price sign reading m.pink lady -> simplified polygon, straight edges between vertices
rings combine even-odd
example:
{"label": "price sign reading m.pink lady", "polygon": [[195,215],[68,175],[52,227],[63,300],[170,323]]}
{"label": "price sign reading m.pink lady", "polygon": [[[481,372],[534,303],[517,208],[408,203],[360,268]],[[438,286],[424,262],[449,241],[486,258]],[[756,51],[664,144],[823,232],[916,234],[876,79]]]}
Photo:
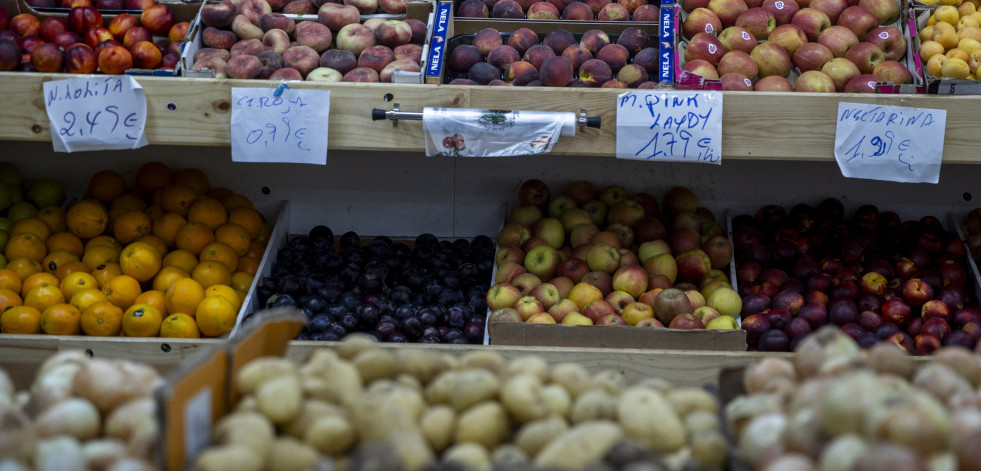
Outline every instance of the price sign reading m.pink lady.
{"label": "price sign reading m.pink lady", "polygon": [[102,77],[77,78],[44,82],[43,87],[44,99],[51,128],[52,142],[55,151],[60,152],[125,149],[135,149],[148,145],[145,135],[146,113],[147,109],[144,91],[137,81],[131,76],[100,76]]}
{"label": "price sign reading m.pink lady", "polygon": [[945,130],[946,110],[839,102],[834,153],[843,176],[847,177],[899,182],[924,183],[938,183],[941,164]]}
{"label": "price sign reading m.pink lady", "polygon": [[721,93],[701,91],[633,91],[619,95],[617,101],[616,157],[626,159],[721,164],[721,137],[723,98]]}

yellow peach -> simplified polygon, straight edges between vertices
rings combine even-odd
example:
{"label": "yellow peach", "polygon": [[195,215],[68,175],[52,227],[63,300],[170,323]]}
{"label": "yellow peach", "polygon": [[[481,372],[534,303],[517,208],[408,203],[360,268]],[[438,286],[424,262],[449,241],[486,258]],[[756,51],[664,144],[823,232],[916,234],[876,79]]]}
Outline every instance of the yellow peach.
{"label": "yellow peach", "polygon": [[959,41],[957,49],[961,49],[969,55],[975,51],[981,50],[981,42],[974,39],[964,38]]}
{"label": "yellow peach", "polygon": [[933,14],[937,23],[944,22],[954,26],[959,19],[960,15],[957,9],[950,5],[943,5],[945,6],[938,7]]}
{"label": "yellow peach", "polygon": [[955,31],[954,31],[952,27],[949,30],[945,29],[937,29],[933,37],[933,40],[941,44],[945,50],[948,50],[956,47],[959,40]]}
{"label": "yellow peach", "polygon": [[973,39],[981,42],[981,28],[977,27],[966,27],[958,31],[957,35],[959,40],[966,39]]}
{"label": "yellow peach", "polygon": [[977,76],[979,72],[979,67],[981,67],[981,51],[974,51],[969,57],[968,64],[973,74]]}
{"label": "yellow peach", "polygon": [[955,58],[960,59],[966,62],[969,56],[967,52],[959,48],[955,48],[948,50],[945,54],[948,59]]}
{"label": "yellow peach", "polygon": [[930,26],[932,26],[936,24],[936,17],[932,14],[931,14],[927,21],[927,25]]}
{"label": "yellow peach", "polygon": [[966,61],[956,58],[949,58],[941,65],[941,77],[950,78],[966,78],[971,72],[971,71]]}
{"label": "yellow peach", "polygon": [[968,2],[964,2],[957,6],[957,9],[962,18],[973,13],[977,11],[976,5],[972,3]]}
{"label": "yellow peach", "polygon": [[978,22],[973,16],[967,15],[960,18],[955,26],[958,32],[964,28],[969,27],[978,27]]}
{"label": "yellow peach", "polygon": [[929,41],[933,39],[935,32],[935,26],[927,26],[921,30],[918,34],[921,41]]}
{"label": "yellow peach", "polygon": [[944,47],[939,43],[935,41],[924,41],[921,45],[919,52],[920,56],[923,61],[927,61],[935,55],[943,55],[945,51]]}
{"label": "yellow peach", "polygon": [[927,62],[927,71],[930,76],[937,77],[941,77],[942,65],[948,58],[944,55],[939,54],[932,57]]}
{"label": "yellow peach", "polygon": [[980,27],[981,25],[981,11],[977,11],[977,12],[971,14],[970,16],[976,20],[979,24]]}

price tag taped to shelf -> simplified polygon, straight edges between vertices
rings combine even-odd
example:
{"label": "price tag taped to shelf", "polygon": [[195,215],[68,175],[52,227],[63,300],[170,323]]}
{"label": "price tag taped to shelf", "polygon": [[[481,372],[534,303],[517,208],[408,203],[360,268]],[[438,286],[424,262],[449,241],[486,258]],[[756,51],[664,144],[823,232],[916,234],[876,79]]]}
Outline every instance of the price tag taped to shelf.
{"label": "price tag taped to shelf", "polygon": [[838,109],[834,154],[843,176],[848,177],[898,182],[921,183],[938,183],[942,157],[946,118],[946,110],[840,102]]}
{"label": "price tag taped to shelf", "polygon": [[257,162],[300,163],[326,165],[330,95],[330,91],[295,89],[282,86],[279,90],[268,88],[237,88],[232,88],[231,136],[232,160],[238,162]]}
{"label": "price tag taped to shelf", "polygon": [[617,101],[616,157],[625,159],[721,164],[721,138],[723,99],[722,93],[701,91],[633,91],[619,95]]}
{"label": "price tag taped to shelf", "polygon": [[77,78],[44,82],[43,89],[46,109],[50,123],[53,147],[56,152],[69,152],[101,150],[135,149],[148,145],[145,133],[147,110],[145,94],[138,82],[132,76],[103,76],[101,77]]}

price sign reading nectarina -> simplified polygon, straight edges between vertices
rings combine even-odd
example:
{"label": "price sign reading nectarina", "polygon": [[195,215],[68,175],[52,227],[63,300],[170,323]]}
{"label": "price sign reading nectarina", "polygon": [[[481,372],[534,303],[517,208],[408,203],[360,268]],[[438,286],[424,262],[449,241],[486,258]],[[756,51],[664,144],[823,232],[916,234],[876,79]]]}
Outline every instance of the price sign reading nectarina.
{"label": "price sign reading nectarina", "polygon": [[941,164],[945,130],[946,110],[840,102],[838,109],[834,154],[844,177],[900,182],[923,183],[938,183]]}
{"label": "price sign reading nectarina", "polygon": [[283,86],[279,90],[268,88],[232,88],[231,133],[232,160],[238,162],[259,162],[300,163],[326,165],[330,91],[293,89]]}
{"label": "price sign reading nectarina", "polygon": [[721,164],[721,137],[723,98],[722,93],[701,91],[633,91],[619,95],[617,99],[616,154],[618,158],[640,160],[690,162]]}
{"label": "price sign reading nectarina", "polygon": [[43,87],[45,105],[51,128],[53,149],[58,152],[69,152],[99,150],[134,149],[148,145],[145,133],[147,108],[144,90],[132,76],[104,76],[100,77],[77,78],[44,82]]}

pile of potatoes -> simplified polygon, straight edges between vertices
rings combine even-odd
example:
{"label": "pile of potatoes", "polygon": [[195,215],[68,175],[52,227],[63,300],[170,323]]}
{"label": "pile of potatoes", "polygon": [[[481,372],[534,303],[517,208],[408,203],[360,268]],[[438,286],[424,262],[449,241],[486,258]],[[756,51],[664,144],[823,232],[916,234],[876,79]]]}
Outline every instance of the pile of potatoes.
{"label": "pile of potatoes", "polygon": [[418,349],[384,349],[364,337],[348,338],[335,349],[319,349],[301,366],[280,357],[261,357],[245,365],[234,379],[233,389],[241,395],[234,411],[215,424],[212,445],[197,456],[195,464],[199,469],[279,470],[312,469],[321,466],[352,470],[491,469],[581,469],[598,465],[600,469],[627,468],[630,462],[643,461],[649,469],[677,469],[694,464],[704,469],[721,469],[729,450],[718,415],[718,403],[714,395],[697,388],[676,388],[664,381],[653,379],[627,386],[622,375],[612,370],[591,374],[576,362],[551,365],[535,355],[507,361],[495,351],[479,350],[456,356]]}

